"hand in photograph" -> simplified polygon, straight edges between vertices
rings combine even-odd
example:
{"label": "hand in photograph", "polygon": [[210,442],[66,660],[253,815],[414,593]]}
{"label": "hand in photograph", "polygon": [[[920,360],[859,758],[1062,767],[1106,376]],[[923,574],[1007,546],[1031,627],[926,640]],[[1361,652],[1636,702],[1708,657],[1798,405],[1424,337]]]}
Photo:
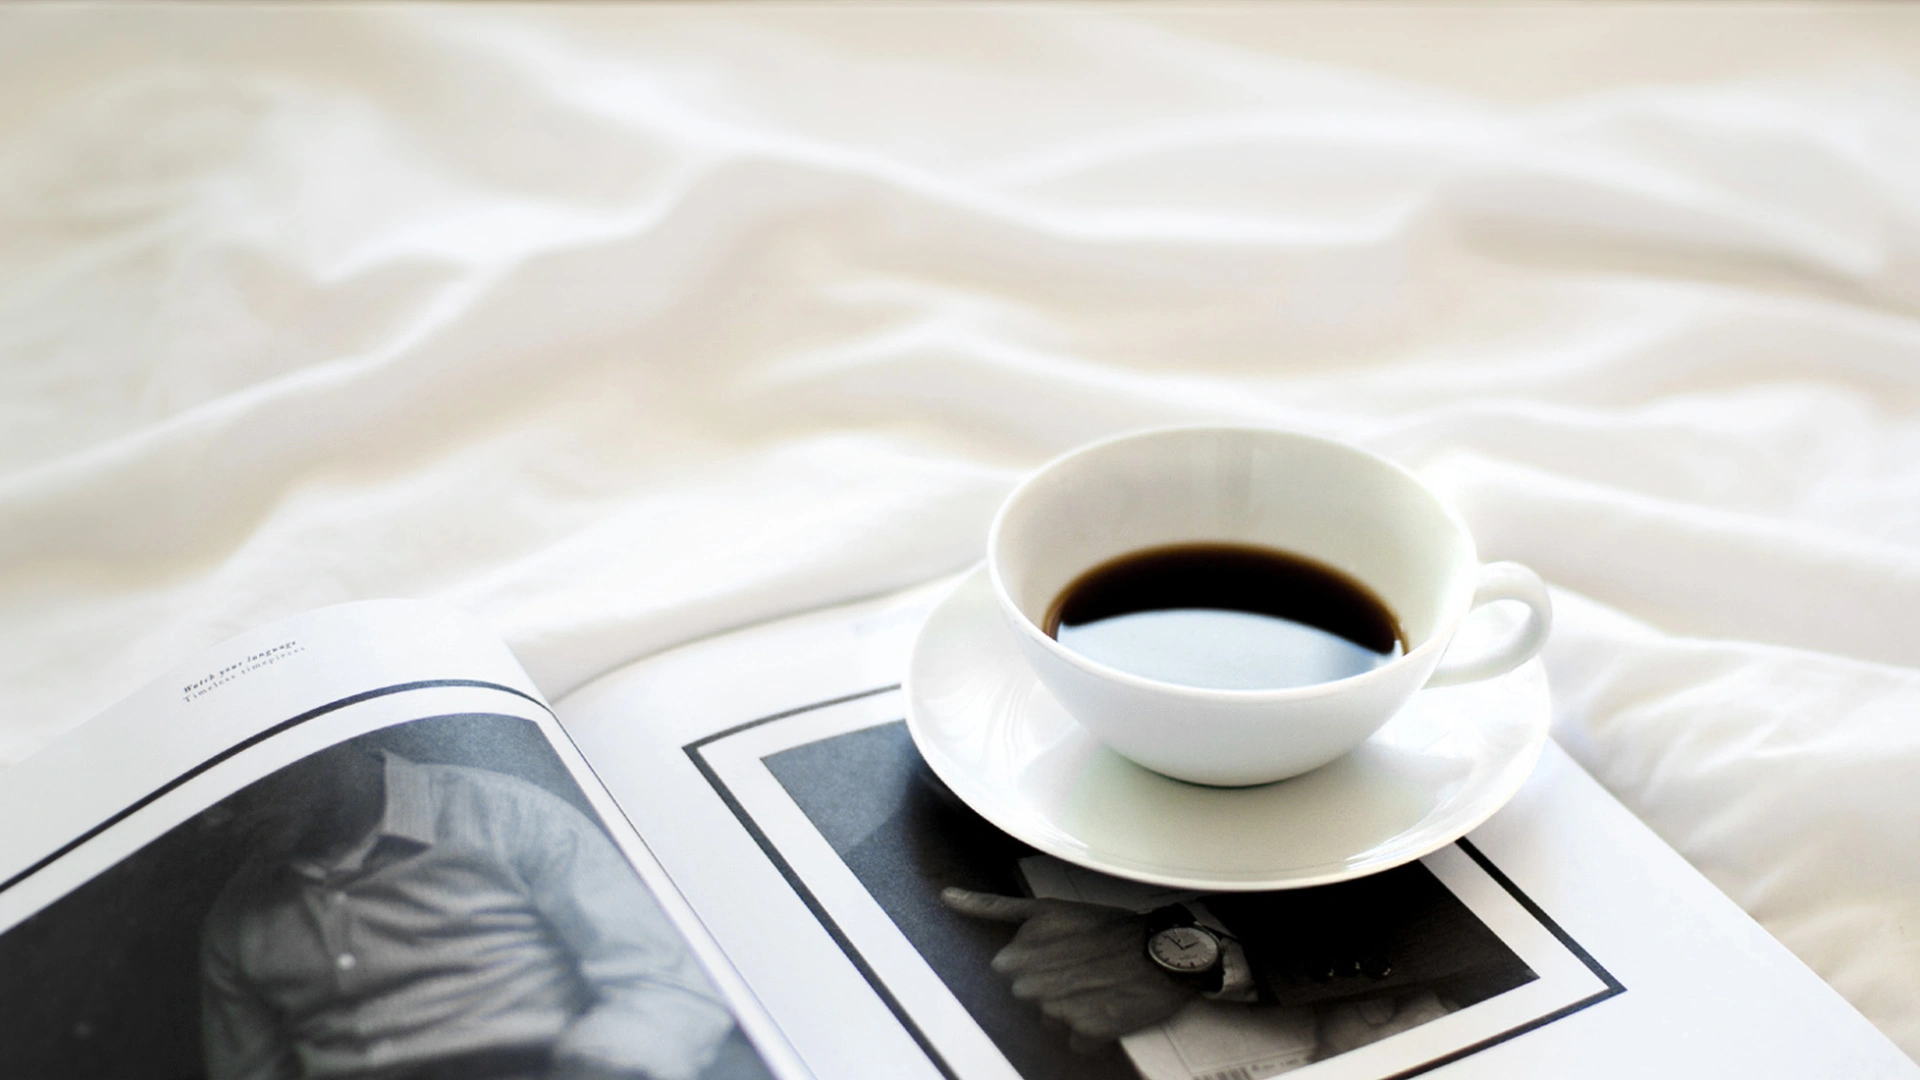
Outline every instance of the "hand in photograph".
{"label": "hand in photograph", "polygon": [[946,887],[940,897],[951,910],[976,918],[1018,925],[1013,940],[992,959],[993,970],[1010,979],[1014,996],[1036,1003],[1043,1014],[1068,1026],[1075,1049],[1087,1051],[1170,1017],[1198,996],[1200,991],[1158,967],[1145,952],[1147,918],[1122,908],[1065,900],[1010,897]]}

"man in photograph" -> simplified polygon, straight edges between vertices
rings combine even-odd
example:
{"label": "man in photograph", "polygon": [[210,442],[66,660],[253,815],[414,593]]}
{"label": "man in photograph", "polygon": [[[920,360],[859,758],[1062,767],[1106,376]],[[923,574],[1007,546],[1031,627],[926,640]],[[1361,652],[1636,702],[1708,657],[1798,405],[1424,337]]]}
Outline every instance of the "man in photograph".
{"label": "man in photograph", "polygon": [[532,783],[482,769],[416,762],[346,743],[315,754],[257,783],[241,796],[241,817],[256,829],[254,856],[227,884],[206,920],[202,937],[203,1043],[211,1080],[290,1080],[303,1077],[379,1080],[691,1080],[711,1061],[733,1022],[671,924],[608,838],[581,811]]}

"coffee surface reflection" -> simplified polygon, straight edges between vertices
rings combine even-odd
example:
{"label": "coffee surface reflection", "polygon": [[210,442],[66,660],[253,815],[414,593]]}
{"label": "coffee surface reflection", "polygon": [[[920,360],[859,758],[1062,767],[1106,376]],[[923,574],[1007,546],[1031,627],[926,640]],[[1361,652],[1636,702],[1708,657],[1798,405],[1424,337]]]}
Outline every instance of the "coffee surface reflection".
{"label": "coffee surface reflection", "polygon": [[1342,679],[1369,671],[1403,655],[1403,635],[1392,612],[1362,582],[1318,561],[1264,547],[1217,543],[1195,543],[1145,549],[1098,565],[1071,582],[1050,607],[1043,629],[1065,646],[1094,661],[1128,673],[1165,682],[1216,689],[1257,690],[1296,687]]}

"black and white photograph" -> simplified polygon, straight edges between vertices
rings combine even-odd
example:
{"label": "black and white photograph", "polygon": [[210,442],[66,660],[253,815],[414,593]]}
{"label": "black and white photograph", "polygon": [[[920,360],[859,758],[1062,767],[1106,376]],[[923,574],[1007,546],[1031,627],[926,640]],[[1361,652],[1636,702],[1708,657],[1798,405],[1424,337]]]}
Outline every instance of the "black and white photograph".
{"label": "black and white photograph", "polygon": [[534,723],[516,717],[480,714],[426,717],[340,742],[263,777],[179,825],[0,935],[0,992],[10,1036],[0,1043],[0,1076],[50,1080],[122,1078],[233,1080],[753,1080],[770,1075],[684,940],[609,836],[603,823]]}
{"label": "black and white photograph", "polygon": [[[1196,894],[1118,879],[1061,862],[998,830],[953,795],[924,763],[903,723],[787,716],[690,748],[800,890],[811,893],[854,957],[886,991],[905,1024],[919,1026],[931,1055],[942,1055],[942,1011],[889,952],[884,938],[834,882],[849,874],[1017,1077],[1086,1080],[1256,1080],[1316,1066],[1315,1076],[1409,1076],[1616,992],[1612,979],[1572,952],[1460,848],[1358,880],[1292,891]],[[1503,903],[1499,932],[1453,890],[1464,883]],[[839,868],[821,865],[794,821],[794,811],[838,859]],[[1418,1030],[1424,1037],[1362,1060],[1357,1051]],[[762,769],[791,803],[782,806],[751,773]]]}

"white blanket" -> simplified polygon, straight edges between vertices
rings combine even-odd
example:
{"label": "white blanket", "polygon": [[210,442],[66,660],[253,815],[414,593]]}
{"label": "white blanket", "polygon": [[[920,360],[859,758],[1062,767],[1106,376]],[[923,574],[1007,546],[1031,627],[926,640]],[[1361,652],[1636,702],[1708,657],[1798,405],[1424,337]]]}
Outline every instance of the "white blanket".
{"label": "white blanket", "polygon": [[1086,438],[1172,420],[1252,420],[1340,434],[1400,457],[1452,493],[1491,557],[1527,561],[1555,585],[1560,622],[1548,651],[1559,739],[1604,783],[1904,1047],[1920,1057],[1920,221],[1920,13],[1901,8],[1315,7],[966,9],[769,6],[738,8],[5,8],[0,29],[0,760],[19,760],[180,657],[244,627],[323,603],[387,594],[450,597],[494,622],[554,696],[622,660],[720,629],[924,580],[977,559],[988,515],[1019,471]]}

